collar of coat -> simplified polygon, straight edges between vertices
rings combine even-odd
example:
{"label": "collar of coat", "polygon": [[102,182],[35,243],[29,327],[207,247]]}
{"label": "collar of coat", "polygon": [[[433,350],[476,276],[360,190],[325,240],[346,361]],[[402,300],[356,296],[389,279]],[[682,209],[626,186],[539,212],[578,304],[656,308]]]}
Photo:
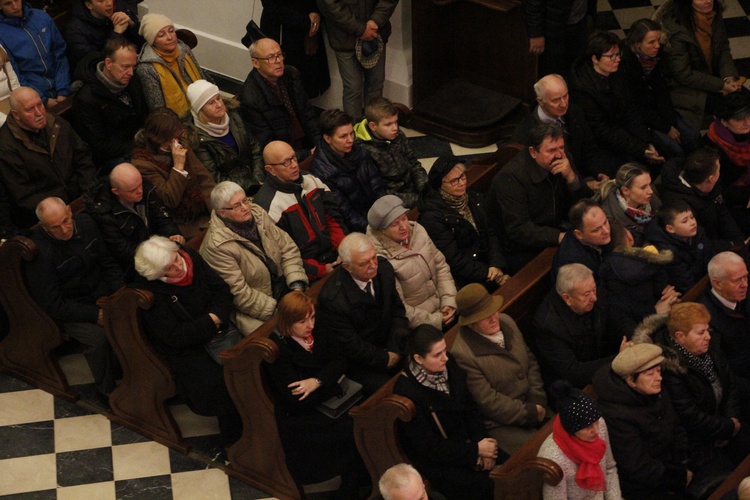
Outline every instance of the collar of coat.
{"label": "collar of coat", "polygon": [[467,326],[462,326],[460,330],[460,334],[466,344],[475,356],[486,356],[502,354],[506,354],[511,350],[513,345],[515,332],[505,320],[502,314],[500,317],[500,327],[505,339],[505,350],[497,344],[487,339],[483,338],[482,334],[476,332]]}
{"label": "collar of coat", "polygon": [[7,124],[9,129],[14,137],[23,143],[26,148],[32,151],[53,157],[60,129],[60,124],[56,122],[55,116],[48,112],[46,116],[47,123],[44,129],[38,133],[46,133],[49,146],[49,151],[45,150],[33,143],[24,129],[22,129],[12,114],[8,117]]}

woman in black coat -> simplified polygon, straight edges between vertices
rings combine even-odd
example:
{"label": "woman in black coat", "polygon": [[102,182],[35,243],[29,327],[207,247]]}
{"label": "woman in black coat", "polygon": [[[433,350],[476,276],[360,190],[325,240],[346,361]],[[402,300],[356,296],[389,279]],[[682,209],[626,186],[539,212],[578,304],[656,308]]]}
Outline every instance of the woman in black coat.
{"label": "woman in black coat", "polygon": [[693,474],[684,463],[687,456],[687,438],[684,428],[678,426],[678,420],[667,392],[662,390],[661,363],[664,359],[661,348],[653,344],[637,344],[626,349],[614,359],[611,365],[604,366],[594,375],[593,385],[598,397],[597,404],[606,421],[613,454],[616,460],[622,493],[625,498],[659,500],[665,498],[668,492],[682,493]]}
{"label": "woman in black coat", "polygon": [[312,299],[299,290],[286,294],[279,302],[277,314],[278,320],[276,329],[270,338],[279,348],[279,358],[273,363],[266,365],[270,388],[274,396],[274,410],[280,438],[290,473],[299,484],[310,484],[322,482],[338,475],[343,476],[339,494],[343,498],[356,498],[357,478],[366,479],[367,475],[357,452],[353,435],[353,421],[346,413],[334,420],[315,409],[319,404],[341,392],[338,382],[344,371],[346,362],[328,336],[312,332],[315,324],[315,311]]}
{"label": "woman in black coat", "polygon": [[404,450],[421,474],[429,480],[435,490],[439,491],[451,499],[481,500],[493,498],[493,483],[487,472],[508,456],[498,449],[497,442],[488,436],[479,410],[466,385],[466,374],[447,353],[447,347],[441,332],[432,326],[422,324],[414,330],[408,341],[408,364],[404,374],[396,382],[393,393],[409,398],[416,406],[416,415],[408,422],[398,421],[398,431]]}
{"label": "woman in black coat", "polygon": [[209,355],[204,346],[224,328],[229,326],[233,299],[228,286],[201,257],[198,253],[187,247],[180,248],[177,243],[162,236],[153,236],[137,247],[135,258],[135,269],[141,278],[135,285],[153,293],[156,301],[151,308],[142,312],[142,320],[147,336],[157,350],[165,359],[173,374],[178,394],[185,399],[191,410],[200,415],[217,416],[222,437],[228,445],[240,438],[242,426],[241,420],[225,384],[222,366],[215,362]]}
{"label": "woman in black coat", "polygon": [[467,190],[466,163],[458,158],[450,155],[439,157],[432,166],[428,178],[428,184],[423,187],[418,203],[419,217],[418,221],[425,229],[437,247],[444,255],[450,267],[457,289],[471,283],[483,283],[491,292],[511,278],[503,272],[507,265],[495,232],[484,210],[482,197],[476,193]]}

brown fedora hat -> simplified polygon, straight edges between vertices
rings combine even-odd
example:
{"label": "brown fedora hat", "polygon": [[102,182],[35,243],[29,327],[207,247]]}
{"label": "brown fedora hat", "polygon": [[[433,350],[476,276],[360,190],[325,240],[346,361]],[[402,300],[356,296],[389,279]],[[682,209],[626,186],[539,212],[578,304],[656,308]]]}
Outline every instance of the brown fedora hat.
{"label": "brown fedora hat", "polygon": [[474,283],[465,286],[457,293],[456,298],[457,308],[459,315],[459,324],[463,326],[471,324],[486,318],[497,312],[503,303],[503,298],[498,295],[490,295],[487,291],[485,287],[478,283]]}

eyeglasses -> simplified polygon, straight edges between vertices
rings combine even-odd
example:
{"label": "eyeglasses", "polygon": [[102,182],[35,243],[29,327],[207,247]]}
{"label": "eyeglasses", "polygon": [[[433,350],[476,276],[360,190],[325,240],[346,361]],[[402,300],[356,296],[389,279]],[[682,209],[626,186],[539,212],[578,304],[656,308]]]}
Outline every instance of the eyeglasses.
{"label": "eyeglasses", "polygon": [[261,58],[259,57],[254,57],[254,59],[264,61],[270,64],[270,63],[274,63],[279,61],[283,61],[285,58],[285,53],[281,52],[276,54],[270,55],[266,57]]}
{"label": "eyeglasses", "polygon": [[454,187],[458,186],[459,184],[463,182],[465,183],[467,180],[467,176],[465,172],[460,175],[460,176],[450,180],[444,180],[443,183],[445,183],[449,184]]}
{"label": "eyeglasses", "polygon": [[296,155],[294,155],[290,157],[281,162],[275,163],[268,163],[269,166],[275,166],[280,165],[284,167],[285,168],[290,168],[294,162],[294,164],[295,164],[299,163]]}
{"label": "eyeglasses", "polygon": [[222,210],[229,211],[237,211],[241,209],[242,207],[246,207],[250,205],[250,200],[247,196],[246,198],[230,207],[226,207],[222,208]]}
{"label": "eyeglasses", "polygon": [[609,58],[610,61],[612,61],[616,59],[621,59],[622,55],[622,53],[618,51],[619,52],[617,52],[610,54],[602,54],[601,58]]}

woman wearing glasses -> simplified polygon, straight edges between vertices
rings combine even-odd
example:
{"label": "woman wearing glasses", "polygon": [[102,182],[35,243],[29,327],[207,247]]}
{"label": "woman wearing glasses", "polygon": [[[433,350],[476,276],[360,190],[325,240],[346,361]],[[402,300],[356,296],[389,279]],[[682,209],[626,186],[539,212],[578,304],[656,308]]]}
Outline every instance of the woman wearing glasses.
{"label": "woman wearing glasses", "polygon": [[485,214],[480,195],[467,190],[466,163],[455,156],[440,156],[429,171],[428,183],[421,192],[418,207],[420,213],[418,221],[426,230],[435,245],[445,255],[458,290],[469,283],[483,283],[491,292],[510,278],[501,270],[507,266],[495,233]]}
{"label": "woman wearing glasses", "polygon": [[[633,96],[622,73],[618,73],[621,60],[620,41],[616,34],[608,32],[595,32],[590,37],[586,53],[574,63],[571,73],[571,100],[577,103],[583,110],[598,145],[619,160],[613,165],[620,165],[629,161],[645,161],[656,164],[665,161],[653,144],[651,133],[636,108]],[[615,175],[615,170],[601,171],[612,179]]]}
{"label": "woman wearing glasses", "polygon": [[672,102],[682,117],[696,130],[702,130],[704,112],[712,113],[719,97],[740,90],[745,79],[738,79],[739,74],[732,59],[728,38],[722,15],[725,6],[722,0],[666,0],[653,16],[654,20],[660,21],[669,37],[669,43],[665,46],[666,64],[671,78],[670,87]]}
{"label": "woman wearing glasses", "polygon": [[160,14],[150,13],[142,17],[139,33],[148,41],[142,47],[138,60],[137,73],[141,80],[147,103],[151,110],[164,106],[176,112],[180,118],[187,118],[190,114],[190,104],[187,98],[187,86],[196,80],[208,78],[202,69],[188,46],[177,38],[175,27],[170,19]]}
{"label": "woman wearing glasses", "polygon": [[174,111],[166,108],[156,108],[147,117],[143,129],[139,130],[135,137],[135,146],[132,157],[132,162],[144,178],[151,182],[185,238],[189,239],[199,233],[207,224],[210,211],[210,194],[215,184],[210,174],[200,162],[184,137],[184,125]]}
{"label": "woman wearing glasses", "polygon": [[233,296],[238,329],[247,336],[274,314],[278,301],[291,290],[307,288],[308,281],[298,247],[287,233],[276,226],[266,211],[250,202],[241,186],[231,181],[225,181],[218,184],[211,194],[211,222],[201,246],[200,253],[205,260],[229,285]]}
{"label": "woman wearing glasses", "polygon": [[260,145],[246,128],[239,112],[239,103],[231,98],[223,99],[217,86],[205,80],[198,80],[188,86],[187,93],[190,103],[194,126],[190,130],[191,142],[196,144],[196,156],[211,174],[216,182],[230,180],[239,184],[251,196],[257,192],[265,176],[264,164]]}

